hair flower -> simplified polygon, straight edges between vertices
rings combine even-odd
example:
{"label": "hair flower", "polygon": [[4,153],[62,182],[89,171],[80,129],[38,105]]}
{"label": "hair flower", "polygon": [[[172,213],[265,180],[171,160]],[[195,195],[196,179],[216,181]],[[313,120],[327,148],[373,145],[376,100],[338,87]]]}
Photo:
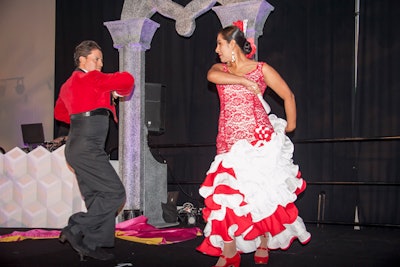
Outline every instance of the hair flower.
{"label": "hair flower", "polygon": [[243,31],[243,21],[239,20],[234,22],[233,21],[233,25],[237,27],[242,31]]}
{"label": "hair flower", "polygon": [[232,24],[240,29],[244,34],[246,37],[247,25],[248,20],[247,19],[245,20],[239,20],[232,23]]}

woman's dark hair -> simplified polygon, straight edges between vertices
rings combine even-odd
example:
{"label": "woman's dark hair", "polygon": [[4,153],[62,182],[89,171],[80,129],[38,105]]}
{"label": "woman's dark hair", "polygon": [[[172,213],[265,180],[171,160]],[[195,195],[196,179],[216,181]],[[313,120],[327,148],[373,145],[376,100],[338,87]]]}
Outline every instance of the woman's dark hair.
{"label": "woman's dark hair", "polygon": [[89,40],[85,40],[75,47],[74,58],[74,62],[76,66],[79,66],[79,57],[81,56],[85,57],[89,55],[93,49],[96,49],[101,50],[101,48],[95,41]]}
{"label": "woman's dark hair", "polygon": [[223,38],[224,39],[229,43],[233,40],[235,40],[237,44],[241,49],[244,53],[246,55],[250,53],[251,53],[252,49],[251,45],[247,40],[243,32],[237,27],[232,25],[224,28],[219,32]]}

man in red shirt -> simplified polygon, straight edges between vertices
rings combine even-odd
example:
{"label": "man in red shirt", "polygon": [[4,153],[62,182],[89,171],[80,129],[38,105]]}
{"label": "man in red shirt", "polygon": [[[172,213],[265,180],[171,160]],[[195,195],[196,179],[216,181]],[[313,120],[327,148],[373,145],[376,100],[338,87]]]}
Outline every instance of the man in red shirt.
{"label": "man in red shirt", "polygon": [[115,240],[115,217],[123,206],[126,198],[125,189],[119,177],[112,166],[104,149],[109,125],[109,114],[117,121],[116,111],[112,99],[122,96],[127,96],[132,93],[134,85],[134,77],[127,72],[102,73],[103,59],[101,48],[95,41],[87,40],[79,44],[75,49],[74,60],[77,67],[69,78],[62,86],[54,110],[55,119],[70,124],[70,129],[65,149],[66,159],[76,176],[80,191],[84,199],[87,211],[73,214],[69,219],[68,224],[62,231],[59,239],[63,244],[66,240],[80,255],[82,261],[85,256],[101,260],[108,260],[113,259],[114,255],[105,251],[102,247],[113,247]]}

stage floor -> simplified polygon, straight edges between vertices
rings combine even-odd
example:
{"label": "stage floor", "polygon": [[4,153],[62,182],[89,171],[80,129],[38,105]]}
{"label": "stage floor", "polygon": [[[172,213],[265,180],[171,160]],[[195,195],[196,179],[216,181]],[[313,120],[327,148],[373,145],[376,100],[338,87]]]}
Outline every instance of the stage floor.
{"label": "stage floor", "polygon": [[[323,225],[318,227],[314,224],[305,224],[312,235],[311,242],[304,246],[297,241],[286,251],[271,251],[268,266],[273,267],[299,266],[310,267],[375,267],[398,266],[400,259],[400,228],[363,227],[359,230],[354,230],[353,226],[333,225]],[[0,267],[12,267],[38,266],[42,267],[85,266],[104,266],[111,267],[115,266],[156,267],[160,266],[175,267],[202,267],[213,266],[216,262],[216,258],[204,255],[196,251],[195,247],[201,243],[204,237],[200,236],[192,240],[168,245],[149,245],[117,239],[115,248],[108,250],[116,255],[115,260],[104,262],[92,259],[81,262],[78,256],[69,245],[62,245],[57,239],[43,240],[26,240],[18,242],[0,243]],[[255,266],[253,259],[253,254],[243,254],[241,266]],[[29,229],[22,229],[0,228],[0,235],[8,234],[15,230],[31,230]]]}

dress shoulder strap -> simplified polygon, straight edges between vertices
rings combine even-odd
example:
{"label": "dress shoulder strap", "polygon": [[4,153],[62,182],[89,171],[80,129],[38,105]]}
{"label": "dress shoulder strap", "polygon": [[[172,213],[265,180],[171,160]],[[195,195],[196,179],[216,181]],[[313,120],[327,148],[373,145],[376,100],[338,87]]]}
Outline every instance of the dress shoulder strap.
{"label": "dress shoulder strap", "polygon": [[258,61],[257,68],[260,70],[262,70],[262,68],[265,63],[265,62],[260,61],[259,63]]}

